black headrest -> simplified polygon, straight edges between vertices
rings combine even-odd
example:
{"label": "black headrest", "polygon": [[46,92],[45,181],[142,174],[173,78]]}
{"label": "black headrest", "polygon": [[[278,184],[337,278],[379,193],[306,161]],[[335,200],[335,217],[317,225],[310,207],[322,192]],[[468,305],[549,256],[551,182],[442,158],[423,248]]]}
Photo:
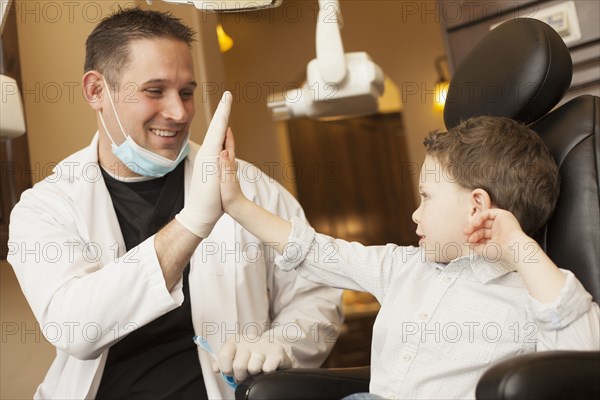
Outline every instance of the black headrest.
{"label": "black headrest", "polygon": [[558,33],[548,25],[538,20],[529,18],[517,18],[506,22],[487,33],[460,64],[452,78],[446,101],[444,112],[445,126],[449,129],[459,124],[462,120],[481,115],[504,116],[527,123],[533,122],[551,110],[561,99],[571,83],[572,75],[572,60],[568,49]]}

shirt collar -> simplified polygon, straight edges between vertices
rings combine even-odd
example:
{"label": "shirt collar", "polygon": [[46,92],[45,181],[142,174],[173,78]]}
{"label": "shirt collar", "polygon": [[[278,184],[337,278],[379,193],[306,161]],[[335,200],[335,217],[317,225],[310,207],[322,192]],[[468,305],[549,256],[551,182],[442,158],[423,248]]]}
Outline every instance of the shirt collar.
{"label": "shirt collar", "polygon": [[472,255],[463,256],[453,260],[449,264],[433,263],[436,269],[442,270],[447,268],[450,266],[464,266],[468,265],[477,279],[482,283],[485,284],[491,281],[516,270],[516,268],[499,260],[494,259],[486,260],[486,258],[476,254],[470,254]]}
{"label": "shirt collar", "polygon": [[488,260],[481,256],[477,255],[471,258],[471,262],[470,264],[474,275],[484,284],[512,272],[516,271],[515,267],[502,261],[494,259]]}

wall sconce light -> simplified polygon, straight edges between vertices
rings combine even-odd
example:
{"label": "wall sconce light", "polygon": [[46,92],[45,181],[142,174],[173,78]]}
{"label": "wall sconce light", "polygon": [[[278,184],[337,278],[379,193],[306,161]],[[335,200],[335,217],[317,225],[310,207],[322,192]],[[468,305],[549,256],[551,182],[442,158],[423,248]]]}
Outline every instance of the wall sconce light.
{"label": "wall sconce light", "polygon": [[217,35],[219,46],[221,53],[225,53],[233,47],[233,40],[224,30],[221,24],[219,23],[216,28],[217,32]]}
{"label": "wall sconce light", "polygon": [[450,83],[448,76],[444,71],[442,67],[442,63],[447,63],[447,59],[446,55],[441,55],[436,58],[434,62],[435,68],[438,74],[438,79],[435,85],[435,90],[433,102],[434,102],[434,109],[439,111],[443,111]]}

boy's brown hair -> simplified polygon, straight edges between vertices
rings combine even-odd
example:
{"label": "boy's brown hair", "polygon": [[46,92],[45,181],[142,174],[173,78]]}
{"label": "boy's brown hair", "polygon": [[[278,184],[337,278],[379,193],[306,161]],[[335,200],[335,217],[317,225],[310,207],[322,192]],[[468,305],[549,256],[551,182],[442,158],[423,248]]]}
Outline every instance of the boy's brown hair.
{"label": "boy's brown hair", "polygon": [[518,220],[524,232],[531,235],[544,225],[553,212],[559,192],[558,168],[549,151],[539,136],[525,125],[508,118],[500,117],[483,116],[471,118],[446,132],[433,132],[428,135],[424,142],[428,156],[434,157],[457,183],[470,190],[478,188],[484,189],[489,195],[493,206],[512,212]]}

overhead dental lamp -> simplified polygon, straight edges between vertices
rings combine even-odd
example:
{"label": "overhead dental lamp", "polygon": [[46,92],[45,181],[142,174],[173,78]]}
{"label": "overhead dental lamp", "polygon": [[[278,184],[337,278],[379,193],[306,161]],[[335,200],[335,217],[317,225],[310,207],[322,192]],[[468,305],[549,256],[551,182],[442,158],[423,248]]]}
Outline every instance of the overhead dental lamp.
{"label": "overhead dental lamp", "polygon": [[[301,87],[292,89],[282,93],[276,100],[268,102],[268,107],[272,110],[274,119],[279,120],[301,117],[325,119],[374,114],[378,112],[378,100],[384,93],[384,75],[380,67],[371,60],[367,53],[361,52],[344,53],[340,32],[341,18],[339,0],[319,0],[319,9],[316,32],[316,57],[307,64],[306,81]],[[280,6],[282,0],[251,0],[247,1],[237,0],[230,1],[212,0],[203,1],[185,0],[163,0],[170,3],[192,4],[199,10],[211,12],[240,12]]]}

